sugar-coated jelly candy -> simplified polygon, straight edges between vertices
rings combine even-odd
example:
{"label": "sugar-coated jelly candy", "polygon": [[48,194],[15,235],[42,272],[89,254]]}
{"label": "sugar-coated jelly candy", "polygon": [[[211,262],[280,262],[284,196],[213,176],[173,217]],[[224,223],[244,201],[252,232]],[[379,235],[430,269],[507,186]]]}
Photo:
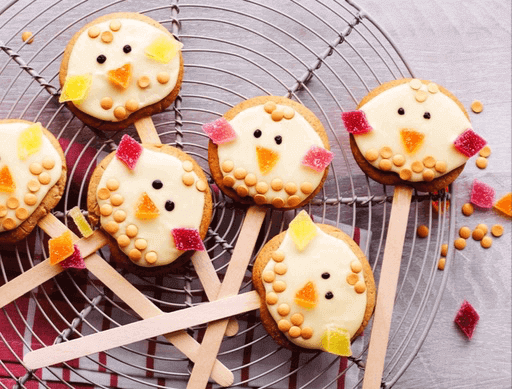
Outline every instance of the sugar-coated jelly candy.
{"label": "sugar-coated jelly candy", "polygon": [[6,164],[0,171],[0,192],[4,192],[11,193],[15,191],[16,187],[15,183],[11,174],[9,167]]}
{"label": "sugar-coated jelly candy", "polygon": [[21,132],[18,138],[17,143],[17,153],[19,159],[24,160],[31,155],[36,153],[41,149],[43,142],[43,134],[41,125],[37,123],[28,127]]}
{"label": "sugar-coated jelly candy", "polygon": [[258,165],[261,172],[264,175],[270,172],[274,167],[277,163],[279,159],[279,154],[276,152],[269,149],[263,147],[257,146],[256,149]]}
{"label": "sugar-coated jelly candy", "polygon": [[199,233],[196,229],[190,228],[173,228],[172,231],[172,235],[174,239],[175,245],[178,250],[189,251],[187,250],[203,251],[205,250],[204,245]]}
{"label": "sugar-coated jelly candy", "polygon": [[233,128],[230,124],[226,119],[222,117],[212,122],[203,124],[202,129],[206,133],[213,143],[220,144],[227,143],[236,139],[237,135]]}
{"label": "sugar-coated jelly candy", "polygon": [[368,133],[373,130],[368,121],[364,112],[360,110],[355,111],[343,112],[341,116],[346,130],[350,133],[355,135]]}
{"label": "sugar-coated jelly candy", "polygon": [[325,169],[331,162],[334,156],[332,152],[321,147],[316,146],[312,146],[305,155],[302,160],[302,164],[318,172],[323,172]]}
{"label": "sugar-coated jelly candy", "polygon": [[76,206],[70,210],[69,214],[72,218],[75,224],[79,230],[83,237],[87,238],[93,234],[93,231],[90,225],[85,218],[82,213],[79,207],[77,206]]}
{"label": "sugar-coated jelly candy", "polygon": [[55,238],[50,239],[49,242],[50,264],[54,265],[64,260],[72,255],[74,251],[74,246],[73,244],[71,232],[68,230],[61,235]]}
{"label": "sugar-coated jelly candy", "polygon": [[75,244],[74,247],[74,251],[72,255],[66,259],[61,262],[60,263],[61,267],[65,269],[73,268],[76,269],[84,269],[86,268],[84,260],[77,246]]}
{"label": "sugar-coated jelly candy", "polygon": [[109,81],[115,85],[125,89],[129,86],[132,76],[132,70],[130,64],[126,64],[121,67],[107,72]]}
{"label": "sugar-coated jelly candy", "polygon": [[131,170],[134,170],[137,162],[143,151],[143,147],[136,141],[130,136],[125,134],[122,138],[116,152],[116,157],[123,163]]}
{"label": "sugar-coated jelly candy", "polygon": [[68,76],[62,89],[59,101],[60,102],[72,101],[75,105],[80,105],[87,96],[92,82],[92,76],[89,74],[82,75]]}
{"label": "sugar-coated jelly candy", "polygon": [[471,339],[473,335],[475,329],[480,317],[476,311],[470,303],[464,300],[455,318],[455,322],[469,339]]}
{"label": "sugar-coated jelly candy", "polygon": [[490,186],[486,184],[475,179],[473,182],[471,192],[471,200],[470,198],[471,203],[479,207],[484,208],[492,208],[494,202],[495,194],[495,190]]}
{"label": "sugar-coated jelly candy", "polygon": [[401,129],[400,133],[403,145],[408,153],[411,154],[418,150],[421,146],[425,137],[423,133],[408,129]]}
{"label": "sugar-coated jelly candy", "polygon": [[494,208],[500,212],[510,217],[512,217],[512,193],[507,193],[494,204]]}
{"label": "sugar-coated jelly candy", "polygon": [[135,215],[139,219],[144,220],[148,220],[153,219],[159,216],[159,210],[154,203],[150,198],[146,192],[143,192],[138,201]]}
{"label": "sugar-coated jelly candy", "polygon": [[307,212],[303,210],[290,222],[289,227],[289,234],[296,246],[299,251],[303,251],[307,246],[312,239],[317,235],[317,228],[310,217]]}
{"label": "sugar-coated jelly candy", "polygon": [[307,282],[306,285],[297,292],[294,299],[296,304],[302,307],[310,309],[315,307],[317,303],[317,294],[315,286],[312,282]]}
{"label": "sugar-coated jelly candy", "polygon": [[166,35],[162,35],[153,40],[153,41],[150,45],[146,47],[145,52],[146,56],[150,58],[159,62],[165,63],[169,63],[178,53],[182,48],[183,44],[175,39],[170,37]]}
{"label": "sugar-coated jelly candy", "polygon": [[328,326],[327,330],[324,333],[321,340],[323,349],[328,352],[337,355],[347,357],[352,355],[350,339],[350,335],[349,331],[343,328],[334,326]]}
{"label": "sugar-coated jelly candy", "polygon": [[487,143],[484,139],[477,134],[471,129],[468,129],[461,134],[460,134],[454,142],[454,145],[457,150],[469,158],[479,152]]}

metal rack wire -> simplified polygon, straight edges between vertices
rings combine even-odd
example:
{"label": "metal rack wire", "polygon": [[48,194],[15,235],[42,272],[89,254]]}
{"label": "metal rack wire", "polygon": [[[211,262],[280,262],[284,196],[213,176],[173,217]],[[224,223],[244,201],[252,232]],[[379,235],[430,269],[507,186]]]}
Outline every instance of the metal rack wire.
{"label": "metal rack wire", "polygon": [[[86,127],[58,102],[58,69],[64,48],[73,33],[90,20],[109,12],[136,11],[148,15],[163,24],[184,44],[185,76],[182,89],[173,107],[153,118],[162,141],[183,149],[195,158],[207,173],[207,139],[200,129],[200,125],[217,117],[243,99],[262,94],[285,95],[306,105],[323,121],[336,156],[323,190],[306,209],[320,222],[332,222],[354,236],[367,237],[360,242],[378,278],[391,195],[390,189],[369,181],[355,165],[348,150],[348,139],[341,130],[339,112],[354,106],[369,90],[389,79],[413,76],[412,72],[391,39],[367,12],[350,0],[286,1],[277,5],[273,1],[195,0],[144,1],[116,0],[107,3],[100,0],[58,0],[51,2],[39,0],[12,0],[0,10],[0,49],[5,53],[0,59],[0,117],[20,118],[40,122],[60,139],[71,163],[69,181],[60,206],[53,212],[67,224],[67,210],[78,204],[84,210],[88,178],[98,160],[115,147],[122,133],[103,133]],[[33,291],[28,299],[20,299],[0,311],[0,321],[9,323],[10,333],[0,333],[0,351],[9,356],[0,361],[0,387],[28,387],[32,381],[49,388],[51,382],[60,382],[70,387],[81,383],[103,388],[114,385],[113,380],[121,387],[185,387],[191,364],[169,344],[155,339],[132,345],[38,372],[28,371],[21,366],[22,351],[134,321],[138,317],[90,274],[67,272]],[[415,193],[401,273],[383,386],[393,386],[417,354],[433,321],[449,272],[438,274],[436,267],[441,244],[454,234],[454,213],[435,214],[432,205],[434,200],[446,205],[451,193],[441,192],[438,196]],[[343,379],[347,387],[359,387],[371,328],[354,345],[355,355],[347,362],[326,354],[297,355],[277,347],[259,324],[257,311],[240,316],[241,330],[235,337],[225,340],[219,357],[236,375],[234,387],[282,388],[336,388]],[[164,311],[169,311],[196,304],[204,299],[202,288],[190,266],[185,266],[182,273],[151,278],[122,273]],[[240,228],[244,209],[216,191],[213,222],[205,242],[217,272],[224,273]],[[1,283],[6,282],[46,257],[45,238],[41,231],[13,248],[0,253]],[[288,215],[282,212],[270,212],[255,253],[268,239],[285,228]],[[417,241],[414,233],[421,220],[432,231],[427,240]],[[20,33],[28,28],[33,32],[34,44],[20,43]],[[189,330],[200,339],[204,331],[202,327]],[[248,276],[241,291],[251,290],[251,282]],[[43,325],[28,320],[30,310]]]}

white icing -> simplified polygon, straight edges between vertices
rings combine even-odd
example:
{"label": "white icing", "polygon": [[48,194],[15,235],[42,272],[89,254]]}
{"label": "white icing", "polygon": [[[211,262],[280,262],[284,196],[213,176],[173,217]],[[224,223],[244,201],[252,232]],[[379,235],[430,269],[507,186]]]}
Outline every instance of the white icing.
{"label": "white icing", "polygon": [[[292,342],[301,347],[313,349],[321,349],[321,342],[324,332],[331,326],[342,327],[349,331],[352,338],[362,324],[367,304],[367,291],[360,294],[354,291],[354,286],[348,284],[346,280],[347,276],[352,273],[350,265],[352,261],[359,261],[357,257],[343,240],[338,239],[325,233],[317,226],[317,235],[302,252],[298,250],[287,232],[278,250],[283,251],[285,255],[283,263],[287,265],[287,272],[283,275],[275,274],[275,281],[281,280],[286,283],[286,290],[278,294],[278,303],[267,306],[274,320],[278,322],[282,319],[290,320],[291,316],[296,313],[301,313],[304,317],[304,322],[301,327],[312,327],[313,335],[310,339],[292,338],[286,333],[286,337]],[[315,308],[308,309],[295,304],[295,294],[309,282],[314,282],[318,297],[318,303]],[[281,316],[277,311],[279,304],[288,304],[291,309],[289,315]],[[273,270],[276,263],[272,258],[263,271]],[[267,294],[273,291],[272,283],[263,282]],[[363,270],[357,274],[360,281],[364,281]],[[330,291],[333,295],[333,299],[326,299],[325,294]],[[327,272],[331,275],[328,279],[323,279],[322,274]]]}
{"label": "white icing", "polygon": [[[325,148],[319,135],[303,116],[297,111],[292,119],[283,119],[278,122],[272,120],[271,115],[265,112],[263,104],[243,110],[229,122],[238,136],[235,140],[218,146],[218,153],[220,165],[227,160],[234,162],[234,168],[243,168],[249,173],[255,174],[258,182],[265,182],[269,185],[269,190],[266,194],[269,205],[273,197],[280,197],[286,200],[289,196],[284,189],[277,191],[270,188],[272,180],[278,178],[285,184],[289,182],[295,183],[298,189],[303,182],[310,182],[315,189],[322,179],[324,172],[317,172],[301,163],[302,159],[313,145]],[[279,160],[272,170],[264,176],[259,168],[256,151],[257,146],[267,148],[279,154]],[[295,194],[299,196],[302,201],[310,195],[302,193],[299,189]],[[257,194],[255,186],[248,187],[250,197]],[[253,135],[256,129],[260,129],[262,133],[261,137],[257,138]],[[283,143],[277,145],[274,138],[280,135]],[[244,180],[237,180],[234,189],[243,184]],[[277,105],[277,109],[283,110],[287,105]],[[234,174],[222,172],[224,176]]]}
{"label": "white icing", "polygon": [[[112,235],[116,239],[125,233],[127,225],[133,224],[138,227],[138,233],[136,237],[131,239],[127,247],[121,248],[126,255],[134,248],[135,240],[141,238],[146,240],[148,244],[146,249],[142,251],[142,258],[136,264],[142,266],[161,266],[172,262],[185,252],[176,249],[171,232],[173,228],[193,228],[199,230],[201,223],[205,201],[205,193],[197,190],[195,185],[187,186],[183,184],[182,177],[185,172],[182,166],[182,161],[172,155],[147,149],[144,149],[133,171],[129,169],[115,157],[111,160],[101,178],[97,189],[105,188],[108,180],[114,178],[119,182],[120,187],[111,194],[121,194],[124,199],[123,205],[113,206],[113,213],[109,216],[101,216],[101,224],[103,228],[109,222],[114,220],[114,214],[116,210],[123,210],[126,214],[126,220],[118,224],[120,229]],[[138,200],[145,191],[159,210],[159,216],[150,220],[141,220],[135,217]],[[151,251],[157,252],[158,258],[156,263],[150,264],[145,261],[145,254]],[[169,212],[165,208],[165,203],[169,200],[174,201],[175,209]],[[154,189],[151,184],[155,180],[159,180],[164,184],[161,189]],[[111,204],[110,199],[102,200],[96,197],[99,207],[104,204]],[[199,178],[194,172],[190,172],[197,182]]]}
{"label": "white icing", "polygon": [[[72,50],[68,63],[67,76],[92,74],[92,84],[87,96],[83,102],[75,106],[82,111],[98,119],[115,122],[120,121],[113,114],[115,107],[124,106],[128,100],[133,99],[139,102],[139,108],[151,105],[161,100],[173,90],[176,84],[180,67],[180,56],[176,55],[169,63],[165,64],[149,58],[145,54],[145,50],[156,38],[166,34],[161,30],[142,21],[134,19],[115,19],[120,21],[121,27],[119,31],[110,31],[111,19],[95,25],[101,31],[99,36],[93,39],[89,37],[87,29],[79,36]],[[131,83],[126,90],[115,86],[108,80],[108,71],[118,69],[126,64],[131,64],[132,74]],[[150,80],[150,86],[144,89],[139,88],[136,81],[142,76],[148,76]],[[105,97],[113,98],[113,107],[107,110],[103,109],[100,105],[100,100]],[[160,84],[156,77],[159,72],[167,72],[170,76],[170,80],[165,84]],[[102,43],[101,34],[106,31],[112,32],[114,38],[111,43]],[[101,53],[108,58],[103,64],[99,64],[96,59]],[[123,52],[124,45],[130,45],[132,50],[127,54]]]}
{"label": "white icing", "polygon": [[[386,146],[390,147],[394,155],[399,154],[405,157],[405,164],[400,167],[393,165],[391,171],[398,173],[404,168],[411,169],[411,164],[415,161],[421,161],[428,156],[434,157],[436,161],[442,161],[446,162],[447,169],[445,173],[434,172],[436,178],[451,171],[464,164],[468,159],[454,147],[453,143],[457,137],[467,129],[472,127],[470,123],[459,106],[450,98],[441,92],[429,93],[426,85],[422,84],[421,89],[428,95],[426,101],[420,103],[415,99],[416,91],[410,87],[408,82],[387,90],[374,97],[360,108],[366,115],[367,119],[373,130],[366,134],[354,136],[357,146],[364,156],[369,149],[379,150]],[[410,129],[423,133],[425,137],[421,146],[415,153],[409,154],[403,144],[400,134],[402,128]],[[422,173],[413,173],[411,181],[415,182],[423,181]],[[380,158],[370,164],[379,169]],[[400,107],[404,108],[405,114],[400,116],[397,112]],[[430,112],[431,118],[426,120],[423,116],[425,112]]]}
{"label": "white icing", "polygon": [[[10,197],[14,197],[19,200],[19,208],[25,208],[30,216],[36,208],[37,209],[48,192],[57,182],[61,176],[62,172],[62,162],[61,157],[48,138],[43,133],[43,141],[41,149],[37,152],[29,156],[24,160],[19,160],[17,152],[17,142],[21,132],[32,125],[31,123],[19,122],[14,122],[10,123],[0,123],[0,138],[2,141],[2,146],[0,150],[0,171],[6,164],[17,187],[13,193],[0,192],[0,205],[5,206],[7,201]],[[55,166],[50,170],[43,169],[43,172],[47,172],[50,176],[50,183],[46,185],[42,185],[38,191],[34,193],[37,199],[36,203],[30,206],[24,203],[24,198],[27,193],[31,193],[27,187],[28,182],[32,180],[38,181],[38,176],[31,173],[28,167],[33,163],[37,163],[42,164],[43,159],[47,157],[52,158],[55,162]],[[15,215],[15,209],[8,209],[7,215],[0,219],[0,232],[6,231],[1,222],[7,218],[13,219],[18,227],[23,221],[18,219]]]}

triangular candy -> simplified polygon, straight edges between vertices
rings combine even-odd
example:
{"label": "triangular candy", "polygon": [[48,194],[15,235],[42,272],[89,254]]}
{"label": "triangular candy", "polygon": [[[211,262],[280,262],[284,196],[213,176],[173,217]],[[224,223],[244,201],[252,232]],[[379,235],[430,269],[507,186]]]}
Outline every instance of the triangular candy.
{"label": "triangular candy", "polygon": [[0,192],[4,192],[11,193],[15,191],[16,187],[16,186],[9,169],[7,165],[0,170]]}
{"label": "triangular candy", "polygon": [[295,300],[296,304],[302,307],[310,309],[315,307],[317,303],[317,294],[315,286],[312,282],[308,282],[304,287],[297,292],[295,296]]}
{"label": "triangular candy", "polygon": [[263,175],[268,174],[274,167],[277,163],[279,159],[279,154],[269,149],[263,147],[257,146],[256,149],[258,163],[260,170]]}
{"label": "triangular candy", "polygon": [[126,64],[121,67],[114,70],[108,71],[108,77],[109,81],[115,85],[125,89],[129,86],[131,79],[132,75],[131,64]]}
{"label": "triangular candy", "polygon": [[413,130],[408,129],[404,129],[400,131],[403,144],[407,152],[411,154],[417,151],[421,146],[424,140],[425,136],[424,134]]}
{"label": "triangular candy", "polygon": [[136,212],[135,216],[139,219],[144,220],[148,220],[153,219],[159,216],[159,211],[153,201],[151,200],[146,192],[143,192],[138,201],[137,206]]}
{"label": "triangular candy", "polygon": [[43,142],[43,134],[41,125],[37,123],[28,127],[21,132],[18,138],[17,143],[17,150],[18,158],[24,160],[41,149]]}

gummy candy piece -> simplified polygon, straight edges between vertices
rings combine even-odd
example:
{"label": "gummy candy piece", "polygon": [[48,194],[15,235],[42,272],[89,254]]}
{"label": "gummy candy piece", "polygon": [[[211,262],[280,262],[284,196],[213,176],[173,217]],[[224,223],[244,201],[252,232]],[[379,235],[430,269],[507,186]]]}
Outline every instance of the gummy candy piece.
{"label": "gummy candy piece", "polygon": [[79,207],[77,206],[76,206],[69,211],[69,215],[72,217],[75,224],[79,230],[83,237],[87,238],[93,234],[93,231],[91,227],[83,215]]}
{"label": "gummy candy piece", "polygon": [[259,168],[263,175],[269,173],[277,163],[279,159],[279,154],[269,149],[258,146],[257,145],[256,150]]}
{"label": "gummy candy piece", "polygon": [[408,153],[413,153],[422,145],[425,135],[419,132],[412,130],[406,129],[402,129],[400,133],[404,146]]}
{"label": "gummy candy piece", "polygon": [[151,200],[146,192],[143,192],[141,196],[138,201],[135,215],[138,219],[147,220],[153,219],[159,216],[159,211],[153,201]]}
{"label": "gummy candy piece", "polygon": [[68,230],[61,235],[55,238],[49,239],[50,264],[54,265],[64,260],[72,255],[74,251],[74,246],[73,244],[71,232]]}
{"label": "gummy candy piece", "polygon": [[302,289],[297,292],[295,296],[295,300],[296,304],[302,307],[310,309],[315,307],[317,303],[317,295],[315,287],[312,282],[308,282]]}
{"label": "gummy candy piece", "polygon": [[169,63],[177,54],[182,48],[183,44],[175,39],[170,37],[166,35],[161,35],[153,41],[150,45],[146,47],[145,52],[146,56],[150,58],[159,62],[165,63]]}
{"label": "gummy candy piece", "polygon": [[309,243],[317,234],[317,228],[310,217],[307,212],[303,210],[290,222],[288,232],[292,240],[295,244],[298,250],[302,251],[306,248]]}
{"label": "gummy candy piece", "polygon": [[78,269],[86,269],[85,263],[83,258],[77,246],[75,244],[74,247],[74,251],[72,255],[66,259],[61,262],[60,263],[61,267],[65,269],[73,268]]}
{"label": "gummy candy piece", "polygon": [[41,149],[43,142],[43,134],[41,125],[38,123],[30,126],[23,130],[18,138],[17,143],[17,153],[19,159],[24,160],[29,156],[37,152]]}
{"label": "gummy candy piece", "polygon": [[371,132],[373,129],[370,125],[368,121],[364,112],[360,110],[355,110],[357,111],[343,112],[341,117],[347,132],[357,135]]}
{"label": "gummy candy piece", "polygon": [[62,89],[61,94],[59,98],[59,102],[72,101],[75,105],[80,105],[86,97],[89,91],[92,81],[92,74],[86,74],[84,75],[68,76]]}
{"label": "gummy candy piece", "polygon": [[334,155],[333,153],[321,147],[316,146],[312,146],[305,155],[302,160],[302,164],[318,172],[323,172],[333,159]]}
{"label": "gummy candy piece", "polygon": [[172,231],[172,235],[174,239],[175,245],[178,250],[189,251],[187,250],[205,251],[204,245],[199,233],[196,229],[190,228],[173,228]]}
{"label": "gummy candy piece", "polygon": [[512,217],[512,193],[508,193],[501,198],[494,204],[494,208],[497,210],[510,217]]}
{"label": "gummy candy piece", "polygon": [[481,150],[487,143],[484,139],[477,134],[471,129],[468,129],[461,134],[460,134],[454,142],[454,145],[457,150],[469,158],[471,157]]}
{"label": "gummy candy piece", "polygon": [[347,357],[352,355],[350,340],[350,335],[349,331],[343,328],[331,326],[328,326],[327,330],[324,333],[321,341],[323,349],[328,352],[337,355]]}
{"label": "gummy candy piece", "polygon": [[130,64],[126,64],[121,67],[114,70],[108,71],[108,77],[109,81],[115,85],[125,89],[129,86],[131,79],[132,73]]}
{"label": "gummy candy piece", "polygon": [[480,318],[478,314],[471,304],[465,300],[464,300],[454,320],[455,322],[469,339],[471,339],[476,326]]}
{"label": "gummy candy piece", "polygon": [[4,192],[11,193],[15,191],[16,187],[16,186],[9,169],[8,166],[4,166],[0,171],[0,192]]}
{"label": "gummy candy piece", "polygon": [[232,141],[237,137],[236,133],[228,121],[224,118],[220,118],[212,122],[203,124],[202,129],[206,133],[213,143],[217,144],[221,144],[226,143]]}
{"label": "gummy candy piece", "polygon": [[143,147],[136,141],[130,136],[125,134],[123,136],[116,152],[116,157],[123,163],[131,170],[134,170],[137,162],[143,151]]}
{"label": "gummy candy piece", "polygon": [[482,208],[492,208],[494,201],[495,196],[495,192],[493,188],[486,184],[475,179],[473,182],[472,186],[470,202],[473,204],[478,206]]}

